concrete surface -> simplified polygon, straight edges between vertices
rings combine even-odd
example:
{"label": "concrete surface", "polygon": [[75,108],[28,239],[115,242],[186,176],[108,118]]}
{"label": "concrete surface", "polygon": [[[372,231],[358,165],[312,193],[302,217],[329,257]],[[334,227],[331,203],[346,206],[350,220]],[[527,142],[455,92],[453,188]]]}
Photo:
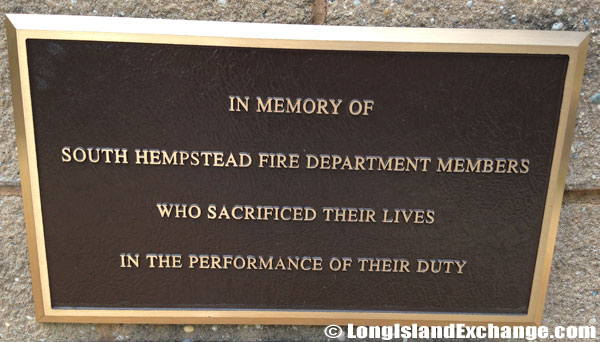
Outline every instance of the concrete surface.
{"label": "concrete surface", "polygon": [[[177,0],[169,2],[153,1],[37,1],[5,0],[0,3],[0,13],[34,13],[190,19],[308,24],[313,22],[338,25],[436,27],[550,30],[554,29],[588,31],[592,33],[587,61],[567,183],[568,190],[564,201],[543,322],[549,326],[590,324],[598,326],[600,316],[600,256],[598,249],[600,245],[600,99],[600,48],[597,36],[600,18],[600,4],[599,0],[567,1],[526,0],[463,1],[359,0],[326,0],[326,10],[322,13],[325,1],[320,1],[315,7],[310,0],[271,1],[267,0],[238,1],[230,0],[206,1]],[[1,285],[0,341],[225,341],[325,341],[321,327],[299,326],[216,326],[142,325],[44,324],[35,322],[21,199],[18,190],[19,180],[18,163],[12,114],[5,31],[2,25],[0,33],[0,240],[2,244],[0,264]]]}

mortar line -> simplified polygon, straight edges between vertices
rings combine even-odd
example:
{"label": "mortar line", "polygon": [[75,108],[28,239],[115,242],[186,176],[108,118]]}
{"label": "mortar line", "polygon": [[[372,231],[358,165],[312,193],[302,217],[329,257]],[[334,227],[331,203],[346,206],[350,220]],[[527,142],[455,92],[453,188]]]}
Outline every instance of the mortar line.
{"label": "mortar line", "polygon": [[21,196],[21,189],[20,184],[16,183],[0,183],[0,196]]}
{"label": "mortar line", "polygon": [[312,17],[312,23],[316,25],[321,25],[325,24],[326,19],[327,7],[327,0],[313,0],[311,7]]}
{"label": "mortar line", "polygon": [[600,188],[594,188],[592,189],[565,190],[563,201],[563,203],[576,204],[600,204]]}
{"label": "mortar line", "polygon": [[[563,203],[576,204],[600,204],[600,188],[594,188],[592,189],[585,189],[569,190],[565,190],[564,194]],[[0,196],[21,196],[21,191],[20,184],[16,183],[0,183]]]}

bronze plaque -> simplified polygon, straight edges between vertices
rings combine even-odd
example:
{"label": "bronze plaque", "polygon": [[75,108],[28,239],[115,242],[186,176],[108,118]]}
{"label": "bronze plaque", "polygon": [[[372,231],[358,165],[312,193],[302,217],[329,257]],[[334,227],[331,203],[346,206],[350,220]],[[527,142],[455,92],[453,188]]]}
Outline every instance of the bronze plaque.
{"label": "bronze plaque", "polygon": [[517,324],[540,323],[553,250],[587,42],[586,33],[323,27],[15,15],[7,20],[23,190],[38,320],[45,321],[318,324],[346,322],[500,322]]}

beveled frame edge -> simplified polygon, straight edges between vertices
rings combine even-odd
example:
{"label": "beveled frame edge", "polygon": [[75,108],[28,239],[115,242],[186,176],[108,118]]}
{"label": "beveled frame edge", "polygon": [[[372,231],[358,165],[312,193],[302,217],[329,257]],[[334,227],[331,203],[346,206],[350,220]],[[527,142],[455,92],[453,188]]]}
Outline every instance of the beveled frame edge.
{"label": "beveled frame edge", "polygon": [[[359,324],[420,323],[426,325],[454,323],[521,325],[541,324],[562,200],[589,37],[589,33],[502,30],[430,29],[232,23],[171,20],[7,14],[6,20],[14,111],[25,217],[36,317],[39,322],[116,323],[277,324],[311,324],[315,325],[355,323]],[[260,48],[374,51],[545,54],[569,55],[569,59],[547,195],[528,311],[526,315],[504,314],[487,314],[344,311],[278,310],[112,309],[56,309],[51,307],[48,273],[46,259],[30,92],[25,42],[29,38],[223,46]],[[214,32],[224,32],[216,37]]]}
{"label": "beveled frame edge", "polygon": [[[33,195],[31,191],[32,187],[31,182],[33,177],[30,173],[30,168],[28,155],[31,148],[26,137],[25,118],[24,114],[26,110],[23,106],[25,102],[23,98],[24,91],[21,76],[24,66],[21,64],[23,56],[18,56],[19,50],[17,46],[17,33],[15,28],[7,16],[5,22],[5,27],[7,34],[7,41],[9,56],[9,67],[12,91],[12,101],[19,161],[21,191],[23,203],[30,267],[36,319],[42,321],[44,314],[43,306],[39,304],[43,303],[43,296],[41,290],[41,280],[40,275],[38,249],[35,243],[40,239],[36,236],[35,223],[33,220]],[[31,107],[27,110],[31,111]]]}

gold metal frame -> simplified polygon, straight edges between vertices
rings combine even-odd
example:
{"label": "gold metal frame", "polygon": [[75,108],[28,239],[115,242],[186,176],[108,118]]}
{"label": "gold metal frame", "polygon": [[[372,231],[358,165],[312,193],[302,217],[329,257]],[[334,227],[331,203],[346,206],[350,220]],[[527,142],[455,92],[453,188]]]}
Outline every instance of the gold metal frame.
{"label": "gold metal frame", "polygon": [[[542,317],[558,224],[574,126],[589,37],[586,32],[560,32],[496,30],[384,28],[234,23],[168,20],[8,14],[6,19],[14,111],[21,176],[21,183],[37,321],[45,322],[152,323],[281,324],[380,324],[418,322],[422,324],[467,323],[473,324],[496,323],[508,325],[541,324]],[[556,54],[569,55],[568,67],[547,196],[528,312],[526,315],[502,314],[422,313],[351,311],[272,310],[156,309],[54,309],[51,304],[42,215],[27,59],[26,42],[28,38],[223,46],[292,49],[309,49],[365,51],[444,52],[479,53]]]}

